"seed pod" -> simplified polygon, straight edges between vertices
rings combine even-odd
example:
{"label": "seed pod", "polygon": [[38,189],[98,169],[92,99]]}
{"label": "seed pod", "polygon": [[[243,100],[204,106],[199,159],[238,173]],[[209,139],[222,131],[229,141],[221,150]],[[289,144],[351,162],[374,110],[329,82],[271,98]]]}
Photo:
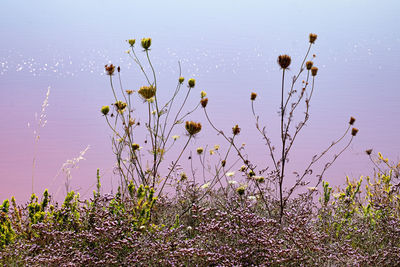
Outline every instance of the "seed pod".
{"label": "seed pod", "polygon": [[200,102],[202,107],[205,108],[207,106],[208,102],[208,98],[203,98],[203,100],[202,98]]}
{"label": "seed pod", "polygon": [[251,98],[251,101],[254,101],[256,99],[257,95],[257,93],[253,92],[251,94],[250,100]]}
{"label": "seed pod", "polygon": [[318,71],[318,68],[317,67],[313,67],[312,66],[311,71],[312,76],[316,76]]}
{"label": "seed pod", "polygon": [[178,80],[180,84],[182,84],[184,80],[184,77],[179,77],[179,79]]}
{"label": "seed pod", "polygon": [[356,134],[357,134],[359,130],[356,128],[352,128],[351,136],[352,134],[352,136],[356,136]]}
{"label": "seed pod", "polygon": [[351,125],[353,125],[356,120],[354,117],[351,117],[349,123]]}
{"label": "seed pod", "polygon": [[307,61],[306,64],[306,68],[307,70],[311,70],[312,66],[313,66],[313,62],[311,61]]}

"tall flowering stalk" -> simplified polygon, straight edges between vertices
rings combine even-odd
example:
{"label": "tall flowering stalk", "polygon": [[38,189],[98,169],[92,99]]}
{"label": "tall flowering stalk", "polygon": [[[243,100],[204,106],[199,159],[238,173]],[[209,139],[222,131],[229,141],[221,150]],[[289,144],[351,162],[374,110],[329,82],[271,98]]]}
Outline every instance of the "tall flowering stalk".
{"label": "tall flowering stalk", "polygon": [[[171,110],[177,99],[185,80],[181,75],[181,68],[179,63],[179,77],[174,91],[167,103],[161,104],[158,96],[159,86],[157,82],[156,72],[150,57],[151,38],[142,38],[141,45],[144,58],[140,58],[135,48],[136,40],[132,39],[128,40],[130,47],[128,54],[139,68],[147,83],[137,90],[137,98],[134,90],[124,90],[120,76],[121,69],[111,64],[104,67],[109,78],[114,100],[113,106],[102,106],[101,111],[113,133],[112,141],[114,153],[117,159],[116,170],[121,178],[121,186],[126,187],[132,179],[135,186],[142,184],[147,185],[153,188],[158,188],[160,195],[171,175],[177,165],[191,138],[201,130],[201,124],[193,125],[193,122],[187,122],[186,127],[188,138],[177,159],[171,163],[169,175],[162,176],[159,171],[161,164],[164,160],[165,155],[176,143],[180,136],[172,135],[176,126],[183,123],[186,117],[195,111],[199,104],[185,113],[183,111],[188,98],[195,85],[195,79],[188,79],[187,90],[183,102],[178,105],[178,110],[171,121],[172,114]],[[147,116],[144,130],[150,142],[140,142],[137,138],[137,133],[140,129],[141,124],[138,116],[134,112],[134,103],[138,98],[147,107]],[[119,89],[118,93],[114,82],[116,72]],[[149,154],[143,151],[147,149]],[[192,132],[195,128],[197,132]]]}

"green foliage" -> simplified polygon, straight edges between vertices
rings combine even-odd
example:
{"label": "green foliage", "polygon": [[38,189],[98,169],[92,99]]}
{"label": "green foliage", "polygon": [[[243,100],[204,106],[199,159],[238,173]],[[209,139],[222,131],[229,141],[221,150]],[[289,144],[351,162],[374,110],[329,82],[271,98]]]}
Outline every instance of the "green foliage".
{"label": "green foliage", "polygon": [[12,228],[10,219],[8,215],[9,209],[10,204],[8,199],[4,200],[2,205],[0,205],[0,249],[6,248],[4,247],[9,244],[14,240],[15,234],[14,230]]}
{"label": "green foliage", "polygon": [[134,230],[141,230],[145,227],[149,225],[151,218],[151,211],[157,199],[154,195],[155,193],[154,189],[147,186],[140,185],[137,189],[134,185],[132,180],[128,185],[128,195],[126,199],[122,198],[120,187],[114,199],[110,203],[109,210],[116,215],[122,215],[126,213],[128,219],[131,223]]}
{"label": "green foliage", "polygon": [[28,210],[30,221],[30,225],[31,225],[39,223],[44,222],[47,214],[46,211],[46,207],[47,209],[50,200],[49,199],[49,194],[47,189],[46,189],[43,194],[42,202],[38,202],[38,197],[34,194],[31,195],[31,198],[30,203],[28,206]]}

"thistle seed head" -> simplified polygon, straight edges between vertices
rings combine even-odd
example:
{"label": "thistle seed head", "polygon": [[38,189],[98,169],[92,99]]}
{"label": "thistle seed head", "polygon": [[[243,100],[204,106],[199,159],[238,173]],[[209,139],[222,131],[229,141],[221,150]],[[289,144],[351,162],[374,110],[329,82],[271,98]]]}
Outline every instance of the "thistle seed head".
{"label": "thistle seed head", "polygon": [[138,91],[138,93],[144,98],[142,99],[148,100],[155,96],[156,92],[156,88],[155,87],[151,85],[152,86],[142,86]]}
{"label": "thistle seed head", "polygon": [[199,123],[198,123],[191,121],[186,121],[186,123],[185,127],[190,136],[191,136],[195,135],[201,131],[202,125]]}
{"label": "thistle seed head", "polygon": [[291,57],[287,55],[280,55],[278,58],[278,63],[282,69],[286,69],[290,66],[291,62]]}
{"label": "thistle seed head", "polygon": [[238,135],[240,133],[241,129],[238,125],[235,125],[232,129],[233,136],[234,135]]}
{"label": "thistle seed head", "polygon": [[317,38],[317,34],[310,33],[309,36],[309,41],[311,44],[315,44],[313,43],[315,42]]}
{"label": "thistle seed head", "polygon": [[118,101],[114,104],[117,109],[118,112],[122,113],[125,109],[127,105],[127,103],[120,101]]}
{"label": "thistle seed head", "polygon": [[115,70],[115,66],[112,64],[108,65],[105,65],[105,70],[107,74],[107,75],[111,76],[113,75]]}

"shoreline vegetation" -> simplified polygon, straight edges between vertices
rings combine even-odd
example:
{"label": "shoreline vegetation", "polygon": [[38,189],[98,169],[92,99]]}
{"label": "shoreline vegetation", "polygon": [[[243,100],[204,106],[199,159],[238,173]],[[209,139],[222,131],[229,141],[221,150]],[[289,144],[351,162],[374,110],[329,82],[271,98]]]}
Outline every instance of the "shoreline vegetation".
{"label": "shoreline vegetation", "polygon": [[[111,134],[111,143],[116,162],[114,173],[120,178],[117,193],[102,193],[100,171],[97,169],[96,186],[91,199],[81,200],[79,193],[70,190],[68,174],[66,181],[66,196],[63,203],[56,203],[47,189],[39,196],[34,193],[35,154],[32,169],[32,194],[28,203],[18,206],[14,197],[4,200],[0,206],[0,265],[8,266],[256,266],[396,266],[400,261],[400,162],[391,162],[380,153],[376,154],[370,149],[365,151],[375,169],[372,175],[353,180],[347,177],[343,188],[333,189],[323,175],[347,149],[358,133],[355,117],[350,117],[342,134],[323,150],[315,155],[304,169],[294,173],[288,173],[289,157],[300,133],[309,120],[313,93],[317,86],[316,79],[318,72],[311,50],[317,39],[317,34],[309,34],[307,51],[297,72],[291,65],[291,57],[285,54],[279,55],[277,60],[282,76],[279,115],[279,140],[271,140],[269,133],[275,128],[265,125],[257,111],[257,92],[250,92],[249,99],[255,127],[264,143],[271,165],[257,167],[244,145],[236,141],[242,130],[237,124],[227,131],[216,126],[207,108],[212,102],[205,91],[199,92],[200,99],[195,107],[187,107],[189,97],[196,89],[196,79],[183,77],[180,62],[177,82],[169,100],[164,103],[157,97],[160,88],[150,54],[152,45],[152,38],[143,38],[138,49],[135,39],[126,40],[129,46],[128,55],[137,66],[146,83],[137,90],[125,90],[121,78],[121,68],[111,64],[105,65],[113,97],[113,104],[103,106],[100,111]],[[216,144],[213,148],[201,147],[189,152],[191,141],[207,126],[225,140],[226,150]],[[190,167],[187,171],[180,164],[182,157],[189,153]],[[205,124],[189,118],[196,112],[204,113]],[[187,134],[181,137],[172,133],[178,128],[184,128]],[[296,74],[287,78],[289,68]],[[47,105],[48,91],[42,112]],[[200,171],[194,167],[198,161]],[[39,121],[39,128],[45,125]]]}

